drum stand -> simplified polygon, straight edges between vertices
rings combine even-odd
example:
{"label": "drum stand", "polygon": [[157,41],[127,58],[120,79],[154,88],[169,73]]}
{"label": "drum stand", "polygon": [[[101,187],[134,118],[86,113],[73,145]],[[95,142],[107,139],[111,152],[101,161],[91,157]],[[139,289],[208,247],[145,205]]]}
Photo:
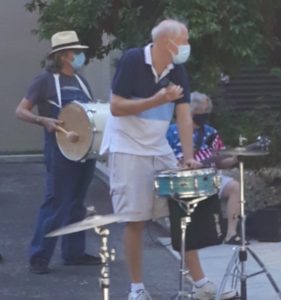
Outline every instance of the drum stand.
{"label": "drum stand", "polygon": [[[240,218],[241,222],[241,245],[235,249],[235,251],[227,267],[226,272],[218,289],[215,300],[220,300],[226,284],[228,277],[232,277],[232,287],[236,287],[239,280],[240,280],[240,296],[235,299],[247,300],[247,279],[260,274],[265,273],[269,281],[273,288],[281,300],[281,293],[276,283],[265,266],[255,253],[246,245],[245,230],[245,210],[244,187],[244,165],[243,161],[242,156],[238,156],[240,176],[240,206],[241,214]],[[250,274],[246,275],[246,268],[247,254],[249,253],[259,266],[261,269],[260,271]]]}
{"label": "drum stand", "polygon": [[178,300],[182,300],[187,298],[190,299],[192,298],[192,294],[184,290],[185,275],[189,272],[186,270],[185,257],[185,252],[186,230],[189,223],[190,225],[191,219],[191,215],[200,201],[207,199],[207,196],[203,196],[192,200],[190,201],[184,201],[179,198],[175,197],[171,198],[176,201],[177,201],[180,206],[185,210],[186,214],[186,216],[181,218],[181,252],[180,273],[180,279],[179,290],[177,294],[170,299]]}
{"label": "drum stand", "polygon": [[95,230],[96,233],[101,236],[101,240],[100,255],[102,263],[101,271],[99,279],[99,283],[100,287],[102,290],[102,300],[109,300],[110,298],[109,288],[110,286],[110,271],[109,264],[110,262],[115,260],[115,249],[113,249],[109,250],[108,245],[108,237],[110,233],[111,232],[107,229],[102,227],[96,227]]}

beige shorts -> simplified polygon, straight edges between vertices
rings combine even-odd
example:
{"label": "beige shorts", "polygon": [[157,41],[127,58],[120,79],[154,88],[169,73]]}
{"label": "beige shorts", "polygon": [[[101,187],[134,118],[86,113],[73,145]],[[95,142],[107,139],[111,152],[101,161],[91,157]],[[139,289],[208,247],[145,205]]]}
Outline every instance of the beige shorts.
{"label": "beige shorts", "polygon": [[123,221],[143,221],[160,218],[168,215],[168,208],[167,199],[157,196],[154,185],[154,177],[156,172],[158,171],[177,168],[177,161],[173,153],[172,154],[161,156],[141,156],[122,153],[112,153],[109,155],[110,185],[110,191],[113,207],[115,213],[127,213],[135,214]]}

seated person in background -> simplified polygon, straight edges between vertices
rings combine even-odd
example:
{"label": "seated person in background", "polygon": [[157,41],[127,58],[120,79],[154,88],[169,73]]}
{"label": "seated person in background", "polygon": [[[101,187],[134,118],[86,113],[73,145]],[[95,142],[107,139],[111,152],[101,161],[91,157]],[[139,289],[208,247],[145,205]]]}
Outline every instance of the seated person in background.
{"label": "seated person in background", "polygon": [[[206,124],[208,120],[208,117],[212,110],[212,101],[207,95],[197,92],[193,92],[191,95],[191,100],[190,104],[194,128],[193,134],[194,154],[195,159],[201,162],[205,166],[215,165],[218,169],[223,169],[231,167],[238,162],[236,157],[231,157],[223,158],[218,155],[217,151],[225,149],[225,147],[216,129]],[[219,192],[219,199],[227,198],[227,231],[224,242],[227,244],[240,244],[241,238],[237,232],[237,228],[240,212],[240,185],[235,179],[221,174],[221,184]],[[171,124],[167,133],[167,138],[179,162],[183,158],[177,125],[175,124]]]}

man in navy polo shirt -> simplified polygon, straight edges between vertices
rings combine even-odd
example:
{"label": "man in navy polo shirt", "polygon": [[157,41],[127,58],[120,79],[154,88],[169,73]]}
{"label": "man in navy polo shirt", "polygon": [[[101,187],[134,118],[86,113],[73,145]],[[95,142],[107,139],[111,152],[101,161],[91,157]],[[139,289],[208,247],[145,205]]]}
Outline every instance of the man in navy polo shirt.
{"label": "man in navy polo shirt", "polygon": [[151,298],[145,289],[142,278],[143,232],[145,221],[168,215],[168,208],[166,199],[156,198],[154,192],[154,176],[156,171],[177,168],[177,161],[166,139],[166,132],[175,110],[183,150],[185,167],[195,168],[201,165],[193,159],[192,142],[192,121],[189,109],[189,87],[186,72],[183,65],[189,57],[190,50],[188,30],[184,24],[175,20],[164,20],[152,29],[151,35],[153,43],[141,48],[131,49],[124,53],[119,63],[112,83],[111,112],[107,123],[101,148],[101,153],[109,152],[110,186],[113,206],[115,213],[128,213],[127,222],[125,228],[124,243],[125,253],[129,274],[132,284],[128,300],[146,300]]}

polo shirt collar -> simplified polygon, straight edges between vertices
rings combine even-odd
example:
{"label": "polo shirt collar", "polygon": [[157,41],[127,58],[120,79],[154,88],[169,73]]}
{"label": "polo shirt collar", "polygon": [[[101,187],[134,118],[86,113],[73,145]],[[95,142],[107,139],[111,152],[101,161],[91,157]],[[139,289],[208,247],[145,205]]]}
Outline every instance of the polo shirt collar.
{"label": "polo shirt collar", "polygon": [[155,79],[155,83],[157,83],[169,73],[174,67],[174,66],[172,63],[167,66],[161,74],[159,77],[152,63],[151,49],[153,45],[152,43],[151,43],[146,46],[145,45],[144,51],[145,63],[151,66],[151,69]]}

